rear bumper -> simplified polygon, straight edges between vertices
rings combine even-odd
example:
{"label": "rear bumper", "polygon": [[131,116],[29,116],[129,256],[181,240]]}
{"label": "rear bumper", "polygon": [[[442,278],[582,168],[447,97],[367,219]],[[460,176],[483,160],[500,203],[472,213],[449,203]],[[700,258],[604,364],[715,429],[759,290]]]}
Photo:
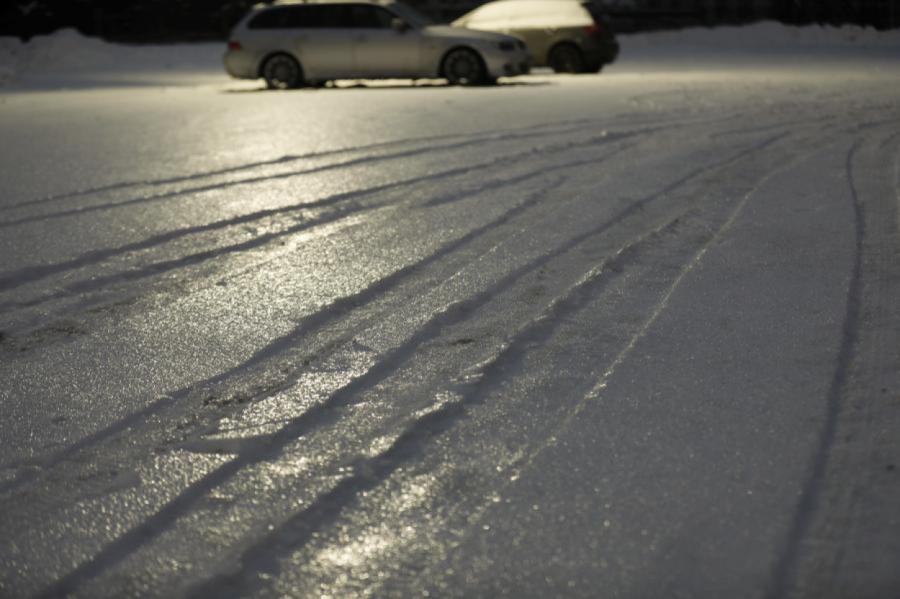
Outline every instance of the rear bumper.
{"label": "rear bumper", "polygon": [[256,79],[259,77],[257,64],[255,58],[251,54],[244,50],[227,50],[223,57],[223,64],[226,72],[232,77],[242,79]]}
{"label": "rear bumper", "polygon": [[601,41],[584,44],[582,48],[584,52],[585,59],[589,66],[597,68],[614,62],[618,56],[620,49],[618,42],[614,40]]}

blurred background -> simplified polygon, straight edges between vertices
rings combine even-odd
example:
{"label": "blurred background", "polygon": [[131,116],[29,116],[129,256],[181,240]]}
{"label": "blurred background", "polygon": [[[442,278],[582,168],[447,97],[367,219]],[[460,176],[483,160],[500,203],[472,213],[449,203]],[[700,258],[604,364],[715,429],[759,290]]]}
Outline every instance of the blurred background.
{"label": "blurred background", "polygon": [[[15,0],[0,8],[0,36],[13,36],[25,40],[63,28],[74,28],[83,34],[100,37],[109,41],[132,43],[159,43],[216,40],[224,40],[229,30],[256,0]],[[698,26],[732,25],[772,20],[794,25],[811,24],[853,24],[884,29],[900,27],[900,3],[895,0],[609,0],[596,3],[606,12],[616,31],[626,33]],[[450,21],[481,4],[484,0],[409,0],[410,3],[439,21]]]}

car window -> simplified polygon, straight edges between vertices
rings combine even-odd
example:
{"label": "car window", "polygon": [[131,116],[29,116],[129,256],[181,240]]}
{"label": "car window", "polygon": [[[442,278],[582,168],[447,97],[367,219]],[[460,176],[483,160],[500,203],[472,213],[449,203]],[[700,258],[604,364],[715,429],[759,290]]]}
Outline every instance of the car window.
{"label": "car window", "polygon": [[311,10],[308,19],[309,27],[318,28],[349,28],[352,26],[350,13],[350,6],[345,4],[335,4],[329,5],[326,4],[322,5],[309,5],[305,7]]}
{"label": "car window", "polygon": [[326,7],[310,5],[299,5],[274,8],[262,11],[248,22],[248,28],[253,29],[313,28],[322,27],[323,18],[320,9]]}
{"label": "car window", "polygon": [[307,28],[314,25],[314,16],[309,9],[309,6],[291,6],[284,8],[283,22],[285,27],[290,28]]}
{"label": "car window", "polygon": [[424,27],[435,24],[433,20],[413,8],[407,4],[397,3],[392,3],[390,6],[390,10],[409,24],[416,27]]}
{"label": "car window", "polygon": [[351,25],[353,28],[374,29],[383,29],[391,27],[393,16],[390,12],[380,7],[371,5],[350,5],[350,15]]}
{"label": "car window", "polygon": [[317,28],[330,28],[381,29],[390,28],[395,15],[386,9],[374,5],[354,4],[313,4],[281,7],[264,10],[252,18],[247,25],[249,29]]}

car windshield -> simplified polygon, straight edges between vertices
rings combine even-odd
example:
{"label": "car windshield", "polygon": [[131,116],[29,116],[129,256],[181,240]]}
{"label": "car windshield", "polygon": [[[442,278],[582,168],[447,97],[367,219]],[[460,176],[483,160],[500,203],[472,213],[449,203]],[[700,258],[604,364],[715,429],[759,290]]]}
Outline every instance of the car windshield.
{"label": "car windshield", "polygon": [[415,27],[423,27],[436,24],[433,20],[408,5],[399,3],[393,3],[388,6],[392,12],[403,19],[409,24]]}

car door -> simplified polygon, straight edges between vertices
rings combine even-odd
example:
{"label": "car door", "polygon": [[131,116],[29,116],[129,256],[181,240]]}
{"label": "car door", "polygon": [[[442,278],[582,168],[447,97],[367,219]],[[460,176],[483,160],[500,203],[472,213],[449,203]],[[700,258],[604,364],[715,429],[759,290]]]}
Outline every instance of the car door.
{"label": "car door", "polygon": [[361,77],[412,77],[420,74],[422,34],[418,29],[411,27],[396,29],[392,24],[397,15],[382,7],[369,4],[349,4],[353,26],[353,45],[355,72]]}
{"label": "car door", "polygon": [[302,64],[307,79],[329,79],[352,76],[354,68],[352,32],[351,22],[347,5],[339,4],[327,5],[327,4],[290,5],[289,23],[295,51]]}

